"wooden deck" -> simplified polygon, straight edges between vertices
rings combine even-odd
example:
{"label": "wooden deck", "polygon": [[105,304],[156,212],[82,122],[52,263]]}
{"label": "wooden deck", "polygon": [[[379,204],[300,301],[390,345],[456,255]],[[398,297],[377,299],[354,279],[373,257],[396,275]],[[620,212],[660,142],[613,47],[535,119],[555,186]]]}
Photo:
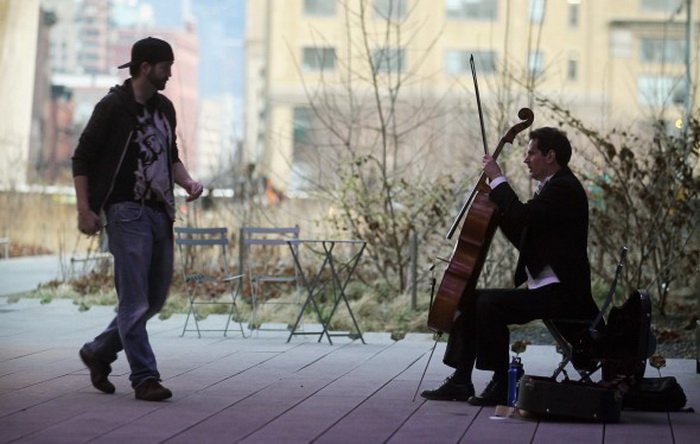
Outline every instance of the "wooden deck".
{"label": "wooden deck", "polygon": [[[290,344],[279,334],[242,339],[238,335],[226,338],[217,333],[179,337],[184,318],[177,316],[165,321],[152,320],[149,327],[165,384],[175,393],[170,401],[155,403],[135,400],[128,379],[128,370],[123,355],[115,364],[112,379],[118,390],[113,396],[100,393],[90,386],[88,373],[78,358],[78,348],[102,329],[114,313],[110,307],[95,307],[83,313],[68,301],[56,301],[42,306],[37,300],[23,300],[13,305],[0,298],[0,443],[76,443],[96,441],[102,443],[236,443],[452,443],[463,442],[524,443],[697,443],[700,439],[700,415],[696,413],[673,413],[623,412],[621,422],[610,425],[533,419],[494,419],[494,408],[476,408],[465,403],[427,401],[413,397],[433,343],[427,335],[415,335],[394,343],[386,334],[366,334],[367,345],[337,338],[336,344],[318,343],[311,337],[294,338]],[[700,379],[693,360],[669,360],[661,374],[676,376],[687,393],[689,406],[700,405]],[[523,357],[526,374],[549,375],[559,359],[552,346],[530,346]],[[450,371],[439,362],[445,345],[439,343],[422,388],[435,387]],[[490,375],[478,371],[474,376],[478,391],[484,386]]]}

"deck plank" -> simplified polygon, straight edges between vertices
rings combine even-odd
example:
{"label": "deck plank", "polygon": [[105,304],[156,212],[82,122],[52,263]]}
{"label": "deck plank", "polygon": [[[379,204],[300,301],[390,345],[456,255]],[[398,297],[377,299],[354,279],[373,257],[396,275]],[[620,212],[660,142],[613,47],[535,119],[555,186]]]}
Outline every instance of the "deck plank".
{"label": "deck plank", "polygon": [[[118,388],[115,395],[100,394],[90,385],[88,372],[76,354],[82,343],[98,333],[114,314],[111,308],[101,306],[82,313],[69,301],[55,301],[44,306],[35,301],[22,301],[0,310],[0,443],[91,442],[143,442],[358,443],[428,443],[488,442],[548,444],[559,443],[696,443],[700,424],[699,414],[682,412],[664,413],[623,411],[619,424],[602,424],[538,418],[494,419],[494,408],[476,408],[465,403],[427,401],[414,395],[425,370],[420,390],[437,386],[450,372],[440,361],[446,344],[438,343],[432,360],[425,369],[433,343],[427,335],[413,335],[397,343],[380,334],[366,334],[367,345],[339,338],[333,345],[303,337],[287,342],[285,332],[244,339],[237,335],[209,334],[180,336],[183,316],[151,321],[149,329],[165,385],[174,391],[173,399],[160,403],[135,401],[128,377],[128,366],[123,356],[113,364],[114,371],[110,378]],[[695,360],[668,359],[660,374],[676,377],[686,392],[689,407],[700,404],[700,376],[695,371]],[[550,346],[529,347],[522,356],[527,374],[548,375],[559,358]],[[488,372],[475,371],[473,380],[479,392],[491,377]],[[647,369],[647,377],[659,376],[657,369]]]}

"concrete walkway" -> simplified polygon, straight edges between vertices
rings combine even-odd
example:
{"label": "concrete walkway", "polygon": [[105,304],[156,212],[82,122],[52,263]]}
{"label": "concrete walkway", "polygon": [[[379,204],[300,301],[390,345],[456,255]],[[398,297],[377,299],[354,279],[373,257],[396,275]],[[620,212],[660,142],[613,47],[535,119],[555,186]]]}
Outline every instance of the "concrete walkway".
{"label": "concrete walkway", "polygon": [[35,290],[40,284],[63,278],[61,259],[59,255],[44,255],[42,256],[30,256],[4,259],[0,259],[0,296],[8,296]]}

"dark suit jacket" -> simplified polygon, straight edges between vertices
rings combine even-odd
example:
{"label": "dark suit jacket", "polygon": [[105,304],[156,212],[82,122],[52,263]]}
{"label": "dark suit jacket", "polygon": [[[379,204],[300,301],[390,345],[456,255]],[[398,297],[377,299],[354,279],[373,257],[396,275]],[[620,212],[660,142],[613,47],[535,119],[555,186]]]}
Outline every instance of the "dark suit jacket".
{"label": "dark suit jacket", "polygon": [[595,309],[591,294],[591,275],[587,252],[588,236],[588,201],[585,191],[580,182],[569,168],[563,168],[549,180],[539,194],[525,203],[521,202],[511,187],[507,182],[498,186],[490,192],[490,198],[498,207],[500,219],[499,225],[508,239],[519,251],[519,258],[514,277],[515,285],[519,286],[526,280],[525,265],[535,277],[546,265],[550,265],[572,299],[585,313]]}

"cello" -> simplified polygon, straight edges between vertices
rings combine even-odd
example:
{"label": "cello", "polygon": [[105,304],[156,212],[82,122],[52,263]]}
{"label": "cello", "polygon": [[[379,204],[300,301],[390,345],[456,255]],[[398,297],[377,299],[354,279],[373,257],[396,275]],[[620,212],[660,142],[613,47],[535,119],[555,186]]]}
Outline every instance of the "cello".
{"label": "cello", "polygon": [[[449,241],[466,212],[466,217],[434,300],[431,305],[428,318],[428,327],[439,334],[450,332],[462,298],[473,296],[495,230],[498,225],[496,205],[489,200],[490,187],[487,183],[487,175],[482,172],[470,196],[465,202],[445,238]],[[529,108],[521,108],[518,113],[518,117],[521,121],[510,128],[501,138],[492,156],[496,160],[506,143],[512,143],[518,134],[533,124],[534,114]],[[472,56],[471,62],[485,152],[488,153],[477,83]]]}

